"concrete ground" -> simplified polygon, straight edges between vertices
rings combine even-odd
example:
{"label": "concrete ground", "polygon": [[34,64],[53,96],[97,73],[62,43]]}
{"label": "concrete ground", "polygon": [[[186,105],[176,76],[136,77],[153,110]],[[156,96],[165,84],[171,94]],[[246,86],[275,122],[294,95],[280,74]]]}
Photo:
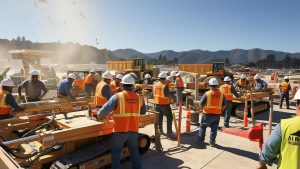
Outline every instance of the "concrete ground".
{"label": "concrete ground", "polygon": [[[161,140],[163,148],[163,152],[156,152],[152,144],[150,150],[141,156],[142,167],[145,169],[155,169],[178,168],[192,169],[196,168],[213,169],[245,169],[256,168],[257,164],[259,151],[258,142],[249,141],[249,139],[229,134],[219,131],[216,139],[218,146],[214,148],[208,145],[205,149],[199,149],[199,147],[196,143],[198,135],[198,126],[191,125],[192,131],[189,133],[185,133],[186,110],[183,111],[182,125],[181,146],[177,147],[177,141],[170,140],[163,136],[162,136]],[[293,110],[279,109],[278,105],[274,105],[273,120],[273,128],[283,118],[289,118],[295,115],[295,106],[290,106]],[[256,115],[255,116],[256,121],[264,124],[264,139],[266,140],[268,136],[268,122],[269,112],[264,112]],[[232,116],[230,125],[233,127],[238,128],[242,126],[242,120]],[[152,125],[140,130],[142,132],[151,135],[155,133]],[[127,169],[131,168],[130,160],[122,164],[122,168]],[[205,142],[208,143],[210,128],[206,132],[206,137]],[[223,116],[220,122],[220,127],[223,127]],[[278,167],[275,163],[273,166],[268,168],[274,169]],[[166,127],[166,121],[164,121],[164,127]],[[252,127],[252,124],[248,125]]]}

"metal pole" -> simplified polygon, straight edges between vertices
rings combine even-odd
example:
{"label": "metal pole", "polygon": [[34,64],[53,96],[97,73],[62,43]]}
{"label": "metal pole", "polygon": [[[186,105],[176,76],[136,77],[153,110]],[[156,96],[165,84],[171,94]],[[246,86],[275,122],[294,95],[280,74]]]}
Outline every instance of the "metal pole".
{"label": "metal pole", "polygon": [[269,117],[269,131],[268,129],[269,132],[269,136],[271,134],[272,128],[272,123],[273,109],[273,96],[272,93],[269,97],[270,102]]}

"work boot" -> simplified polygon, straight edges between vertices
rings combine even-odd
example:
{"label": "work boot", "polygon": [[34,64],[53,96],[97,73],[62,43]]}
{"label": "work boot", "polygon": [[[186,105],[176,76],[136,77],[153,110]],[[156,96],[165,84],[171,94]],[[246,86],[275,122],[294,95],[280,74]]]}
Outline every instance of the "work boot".
{"label": "work boot", "polygon": [[197,141],[197,145],[198,145],[200,149],[206,149],[206,144],[205,143],[201,141]]}
{"label": "work boot", "polygon": [[229,124],[224,124],[224,128],[229,128],[230,127]]}
{"label": "work boot", "polygon": [[177,135],[172,132],[169,132],[169,134],[168,132],[166,136],[171,139],[177,139]]}
{"label": "work boot", "polygon": [[210,147],[217,147],[217,144],[214,142],[210,142]]}

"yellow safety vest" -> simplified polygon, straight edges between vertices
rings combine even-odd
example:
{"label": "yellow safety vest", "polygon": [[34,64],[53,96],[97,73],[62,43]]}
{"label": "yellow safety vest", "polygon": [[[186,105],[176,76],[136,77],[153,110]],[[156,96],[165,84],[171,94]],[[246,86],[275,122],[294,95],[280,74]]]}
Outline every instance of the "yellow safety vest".
{"label": "yellow safety vest", "polygon": [[282,140],[281,144],[279,160],[278,167],[280,169],[300,169],[300,116],[296,116],[296,117],[288,119],[281,120],[281,130]]}

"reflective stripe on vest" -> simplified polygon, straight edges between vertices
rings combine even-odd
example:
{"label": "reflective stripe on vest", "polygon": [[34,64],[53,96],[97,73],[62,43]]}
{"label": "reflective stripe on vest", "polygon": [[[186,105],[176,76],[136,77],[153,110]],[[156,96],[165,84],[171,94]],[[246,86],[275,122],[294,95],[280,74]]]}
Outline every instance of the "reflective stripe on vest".
{"label": "reflective stripe on vest", "polygon": [[107,101],[107,99],[102,95],[102,91],[103,87],[107,85],[108,87],[108,84],[106,82],[102,81],[101,82],[97,84],[96,90],[95,94],[94,103],[96,106],[103,106]]}
{"label": "reflective stripe on vest", "polygon": [[287,92],[289,90],[287,90],[289,85],[290,84],[286,82],[282,82],[280,86],[281,88],[282,93],[283,92]]}
{"label": "reflective stripe on vest", "polygon": [[203,112],[207,114],[221,114],[222,112],[223,95],[219,90],[211,90],[205,93],[206,97],[206,104],[204,105]]}
{"label": "reflective stripe on vest", "polygon": [[117,93],[117,98],[118,102],[117,107],[114,112],[113,114],[114,122],[114,132],[130,132],[128,131],[134,132],[138,132],[139,126],[139,122],[140,110],[143,104],[143,99],[138,96],[138,95],[131,91],[122,91],[124,92]]}
{"label": "reflective stripe on vest", "polygon": [[178,79],[178,80],[176,88],[183,88],[184,87],[184,83],[182,77],[180,76],[176,78]]}
{"label": "reflective stripe on vest", "polygon": [[164,105],[169,104],[170,102],[168,97],[167,96],[166,98],[164,93],[166,85],[160,81],[158,82],[156,82],[153,87],[153,91],[154,101],[155,104]]}
{"label": "reflective stripe on vest", "polygon": [[89,74],[85,77],[84,82],[86,84],[92,84],[93,80],[93,75],[91,74]]}
{"label": "reflective stripe on vest", "polygon": [[278,164],[278,168],[281,169],[299,169],[300,167],[300,160],[299,162],[300,156],[300,116],[296,116],[296,117],[288,119],[281,120],[281,131],[282,139],[281,143],[279,160]]}
{"label": "reflective stripe on vest", "polygon": [[225,84],[220,87],[220,92],[225,95],[226,100],[231,101],[232,101],[233,97],[233,95],[231,91],[231,85],[227,84]]}
{"label": "reflective stripe on vest", "polygon": [[8,115],[10,111],[10,107],[6,102],[5,100],[6,94],[4,90],[3,91],[1,87],[0,90],[0,115]]}

